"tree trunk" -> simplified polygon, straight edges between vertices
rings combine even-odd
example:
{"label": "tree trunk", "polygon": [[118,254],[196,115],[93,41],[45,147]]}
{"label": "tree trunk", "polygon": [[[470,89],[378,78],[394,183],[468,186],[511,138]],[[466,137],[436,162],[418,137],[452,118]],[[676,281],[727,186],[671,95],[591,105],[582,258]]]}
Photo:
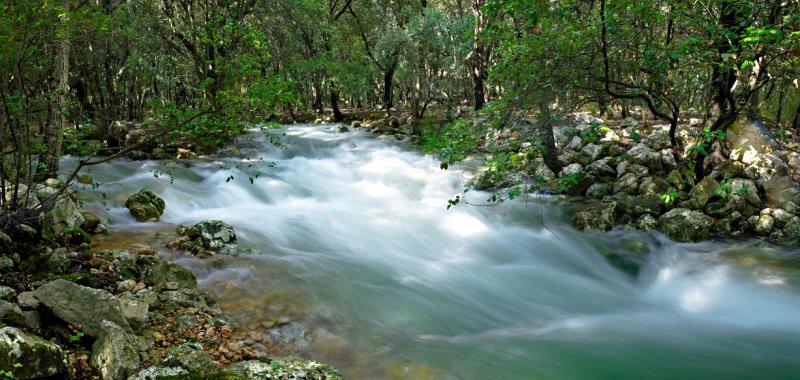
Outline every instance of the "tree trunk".
{"label": "tree trunk", "polygon": [[[57,55],[55,60],[54,75],[57,85],[57,96],[54,107],[55,114],[52,122],[45,127],[43,133],[44,142],[47,147],[47,151],[42,161],[44,165],[44,172],[40,174],[43,177],[53,177],[57,175],[61,153],[63,138],[63,132],[67,124],[67,115],[69,103],[69,59],[70,45],[67,22],[65,18],[60,27],[61,39],[58,46]],[[62,0],[63,14],[69,14],[69,0]]]}
{"label": "tree trunk", "polygon": [[330,98],[331,106],[333,111],[334,121],[337,122],[342,122],[344,119],[344,117],[340,110],[339,105],[339,95],[337,91],[331,90],[330,94]]}
{"label": "tree trunk", "polygon": [[799,102],[794,112],[792,123],[792,129],[796,131],[798,133],[800,133],[800,104]]}
{"label": "tree trunk", "polygon": [[391,109],[393,106],[393,79],[395,72],[395,68],[393,67],[386,70],[384,74],[384,82],[383,101],[383,105],[384,109],[387,113],[387,115],[391,115]]}
{"label": "tree trunk", "polygon": [[487,70],[488,53],[484,43],[483,36],[486,21],[482,10],[485,0],[473,0],[473,10],[475,17],[475,21],[473,41],[471,67],[473,83],[475,110],[481,110],[486,103],[485,90],[485,82]]}

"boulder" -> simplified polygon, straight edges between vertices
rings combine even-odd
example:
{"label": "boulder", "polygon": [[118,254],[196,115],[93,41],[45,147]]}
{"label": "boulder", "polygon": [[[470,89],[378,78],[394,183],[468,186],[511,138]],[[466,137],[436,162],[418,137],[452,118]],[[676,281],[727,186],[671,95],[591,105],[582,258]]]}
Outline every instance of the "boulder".
{"label": "boulder", "polygon": [[144,327],[147,321],[149,306],[147,303],[136,300],[124,298],[119,298],[119,301],[122,313],[131,326],[138,329]]}
{"label": "boulder", "polygon": [[194,288],[197,284],[196,278],[192,272],[182,266],[175,264],[153,257],[140,257],[137,261],[137,265],[140,269],[141,277],[140,281],[147,285],[159,285],[170,282],[175,282],[180,287]]}
{"label": "boulder", "polygon": [[27,324],[23,312],[20,307],[15,304],[5,301],[0,301],[0,323],[17,327],[26,327]]}
{"label": "boulder", "polygon": [[711,229],[713,222],[712,218],[700,212],[682,208],[675,208],[658,218],[658,228],[673,240],[684,242],[689,242],[696,241],[708,238],[711,234]]}
{"label": "boulder", "polygon": [[561,178],[562,177],[578,174],[582,172],[583,168],[582,164],[577,163],[573,163],[563,168],[561,172],[559,173]]}
{"label": "boulder", "polygon": [[664,149],[659,152],[664,169],[668,171],[677,168],[678,165],[673,152],[672,149]]}
{"label": "boulder", "polygon": [[636,225],[637,228],[643,231],[649,231],[655,229],[657,225],[657,220],[653,216],[648,214],[644,214],[637,220]]}
{"label": "boulder", "polygon": [[308,361],[296,359],[278,360],[269,359],[265,360],[256,360],[240,362],[228,367],[225,372],[236,375],[245,380],[297,379],[337,379],[341,377],[336,370],[326,365],[313,361]]}
{"label": "boulder", "polygon": [[769,236],[773,231],[775,224],[775,220],[773,216],[766,214],[754,216],[749,220],[751,224],[753,231],[757,234],[763,236]]}
{"label": "boulder", "polygon": [[79,211],[82,216],[84,221],[81,225],[81,227],[84,231],[92,233],[96,232],[97,227],[102,223],[99,217],[92,213],[87,211]]}
{"label": "boulder", "polygon": [[654,126],[655,130],[646,138],[644,142],[650,147],[654,150],[661,151],[666,149],[670,149],[672,146],[668,131],[669,127],[667,124],[663,126]]}
{"label": "boulder", "polygon": [[621,217],[628,216],[632,218],[636,218],[645,214],[656,215],[656,216],[660,215],[663,203],[658,196],[652,195],[629,195],[623,194],[615,197],[617,204],[617,215],[620,215]]}
{"label": "boulder", "polygon": [[[67,363],[64,354],[59,346],[38,337],[32,336],[12,327],[5,327],[0,330],[0,369],[13,372],[14,378],[21,379],[54,378],[61,378],[66,376]],[[15,366],[18,362],[22,366]]]}
{"label": "boulder", "polygon": [[157,221],[163,213],[165,208],[165,202],[151,191],[143,189],[128,198],[125,204],[133,216],[139,221]]}
{"label": "boulder", "polygon": [[758,155],[771,152],[776,146],[772,137],[768,135],[765,129],[759,128],[759,124],[749,121],[740,121],[731,125],[726,132],[726,139],[731,148],[731,159],[742,162],[746,164],[751,164],[758,159]]}
{"label": "boulder", "polygon": [[164,365],[172,367],[181,367],[193,374],[202,376],[207,375],[214,370],[214,365],[212,359],[203,349],[201,343],[189,342],[181,345],[173,349],[164,361]]}
{"label": "boulder", "polygon": [[582,148],[581,151],[582,152],[589,157],[590,161],[595,161],[599,159],[602,153],[602,147],[599,145],[593,143],[589,143]]}
{"label": "boulder", "polygon": [[542,163],[536,167],[533,173],[534,178],[536,181],[540,181],[544,183],[548,183],[554,181],[556,177],[552,170]]}
{"label": "boulder", "polygon": [[92,351],[90,361],[91,366],[99,372],[103,380],[124,380],[138,368],[140,363],[140,359],[137,352],[136,337],[127,333],[125,329],[114,323],[106,320],[101,321],[101,329],[99,334],[92,347]]}
{"label": "boulder", "polygon": [[607,157],[600,160],[590,163],[585,169],[586,173],[596,177],[616,177],[616,171],[608,164],[611,162],[611,158]]}
{"label": "boulder", "polygon": [[205,250],[211,251],[222,254],[236,254],[238,250],[237,239],[234,228],[230,225],[217,220],[199,222],[191,227],[179,225],[176,232],[181,236],[185,236],[195,243],[194,245]]}
{"label": "boulder", "polygon": [[634,194],[638,192],[640,177],[633,173],[627,173],[620,178],[614,183],[613,188],[613,193],[621,193]]}
{"label": "boulder", "polygon": [[731,183],[731,193],[720,199],[707,204],[705,210],[708,214],[717,217],[723,217],[733,211],[737,211],[746,217],[753,215],[761,206],[761,202],[755,182],[751,180],[738,178]]}
{"label": "boulder", "polygon": [[800,203],[800,191],[797,186],[791,178],[786,176],[771,179],[762,183],[767,204],[772,207],[781,208],[793,213],[800,211],[799,207]]}
{"label": "boulder", "polygon": [[784,227],[784,232],[786,236],[791,239],[795,239],[800,238],[800,217],[795,216],[786,223]]}
{"label": "boulder", "polygon": [[52,251],[46,261],[47,269],[52,272],[57,274],[64,273],[68,267],[70,263],[69,253],[66,248],[61,247]]}
{"label": "boulder", "polygon": [[152,366],[154,367],[149,367],[128,378],[128,380],[182,380],[191,378],[190,373],[182,368],[178,367],[172,367]]}
{"label": "boulder", "polygon": [[85,287],[66,280],[59,279],[41,286],[33,292],[33,296],[44,306],[60,319],[74,326],[80,326],[89,336],[98,337],[102,332],[102,322],[106,320],[112,322],[129,331],[130,327],[122,312],[119,302],[112,294],[104,290]]}
{"label": "boulder", "polygon": [[628,150],[627,154],[631,162],[637,164],[653,169],[657,170],[662,168],[662,161],[660,153],[654,152],[651,148],[641,142]]}
{"label": "boulder", "polygon": [[16,290],[10,287],[4,286],[0,286],[0,300],[10,300],[14,298],[17,294]]}
{"label": "boulder", "polygon": [[667,192],[670,188],[670,184],[665,180],[661,178],[649,177],[645,177],[641,182],[639,186],[639,195],[650,195],[659,196]]}
{"label": "boulder", "polygon": [[609,231],[614,227],[616,220],[616,202],[612,202],[607,204],[596,204],[576,213],[572,220],[572,225],[579,230],[590,231],[598,231],[602,232]]}
{"label": "boulder", "polygon": [[646,177],[649,173],[649,169],[643,165],[633,164],[629,161],[620,161],[616,166],[617,178],[620,178],[624,175],[630,173],[634,174],[637,177]]}
{"label": "boulder", "polygon": [[81,213],[79,212],[77,204],[71,195],[62,195],[57,200],[52,209],[45,218],[43,230],[48,230],[57,236],[61,235],[64,230],[71,230],[81,226],[85,220]]}
{"label": "boulder", "polygon": [[710,199],[715,196],[717,190],[720,185],[717,181],[710,177],[706,176],[689,191],[689,200],[686,204],[688,208],[696,210],[703,210]]}
{"label": "boulder", "polygon": [[587,189],[586,193],[586,197],[592,199],[601,199],[605,196],[610,194],[612,189],[612,185],[605,183],[594,183]]}
{"label": "boulder", "polygon": [[776,156],[772,154],[767,153],[757,155],[750,165],[745,168],[744,173],[746,177],[754,180],[760,185],[767,181],[771,180],[775,178],[788,176],[790,173],[789,165]]}
{"label": "boulder", "polygon": [[580,151],[583,147],[583,143],[582,139],[578,136],[574,136],[566,146],[564,149],[574,151]]}

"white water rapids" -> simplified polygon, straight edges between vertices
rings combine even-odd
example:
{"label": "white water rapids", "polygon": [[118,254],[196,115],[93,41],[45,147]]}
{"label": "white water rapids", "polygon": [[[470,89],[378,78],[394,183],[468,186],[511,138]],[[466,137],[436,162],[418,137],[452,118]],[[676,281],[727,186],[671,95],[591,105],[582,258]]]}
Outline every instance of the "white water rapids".
{"label": "white water rapids", "polygon": [[[114,161],[88,171],[109,198],[88,200],[87,206],[106,210],[115,231],[135,231],[143,226],[134,222],[123,205],[126,196],[146,186],[165,199],[167,207],[161,222],[178,224],[217,218],[235,226],[241,244],[262,251],[262,255],[243,255],[225,269],[199,265],[196,259],[181,259],[201,277],[201,284],[220,297],[251,297],[256,305],[263,293],[281,294],[302,309],[300,322],[309,327],[306,353],[339,368],[348,379],[406,378],[465,379],[667,379],[800,378],[800,287],[796,270],[799,252],[719,243],[676,244],[654,234],[617,231],[606,235],[575,232],[552,204],[531,198],[492,207],[459,206],[447,211],[447,200],[460,193],[465,181],[462,170],[441,171],[437,160],[397,141],[382,141],[365,132],[335,133],[335,126],[286,126],[285,149],[274,148],[262,136],[243,144],[242,152],[252,159],[230,158],[195,162],[192,167],[172,166],[170,175],[153,176],[157,162]],[[611,264],[602,253],[625,256],[641,263],[641,271],[631,273]],[[234,281],[240,290],[233,293],[216,284]],[[254,307],[251,313],[269,313],[271,309]],[[257,158],[277,163],[267,168]],[[486,195],[469,193],[478,202]],[[752,262],[750,255],[770,260]],[[249,180],[260,167],[261,176]]]}

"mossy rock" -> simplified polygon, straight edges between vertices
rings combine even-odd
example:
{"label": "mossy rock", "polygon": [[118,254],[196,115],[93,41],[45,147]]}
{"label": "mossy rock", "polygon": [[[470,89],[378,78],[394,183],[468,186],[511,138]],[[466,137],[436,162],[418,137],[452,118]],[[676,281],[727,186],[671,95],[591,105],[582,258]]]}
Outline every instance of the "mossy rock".
{"label": "mossy rock", "polygon": [[137,221],[157,221],[163,213],[165,209],[165,202],[151,191],[143,189],[128,198],[125,204],[131,214],[135,217]]}
{"label": "mossy rock", "polygon": [[24,379],[47,378],[55,378],[66,373],[66,362],[64,354],[60,347],[35,336],[29,335],[13,327],[5,327],[0,330],[0,370],[13,372],[15,378]]}

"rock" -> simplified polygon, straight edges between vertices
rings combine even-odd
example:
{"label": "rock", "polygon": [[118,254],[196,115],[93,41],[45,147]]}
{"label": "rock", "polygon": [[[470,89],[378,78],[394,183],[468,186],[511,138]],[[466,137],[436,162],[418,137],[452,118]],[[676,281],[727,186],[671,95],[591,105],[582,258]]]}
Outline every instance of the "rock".
{"label": "rock", "polygon": [[354,121],[351,123],[351,127],[354,128],[361,128],[362,126],[362,125],[361,121]]}
{"label": "rock", "polygon": [[196,255],[209,256],[216,253],[232,255],[238,253],[238,247],[235,232],[233,227],[220,221],[203,221],[189,228],[179,224],[177,232],[180,236],[167,244],[167,248],[187,250]]}
{"label": "rock", "polygon": [[191,307],[200,310],[218,310],[218,306],[214,300],[205,293],[196,289],[182,289],[175,291],[164,291],[157,296],[162,305],[161,307]]}
{"label": "rock", "polygon": [[165,208],[165,202],[151,191],[143,189],[128,198],[125,204],[133,216],[139,221],[157,221],[163,213]]}
{"label": "rock", "polygon": [[[5,327],[0,330],[0,369],[12,371],[16,379],[27,379],[48,378],[66,375],[67,364],[63,351],[56,345],[34,336],[28,335],[13,327]],[[14,366],[18,363],[23,364],[20,368]]]}
{"label": "rock", "polygon": [[17,327],[26,327],[26,321],[23,313],[21,309],[16,305],[12,303],[5,301],[0,301],[0,323]]}
{"label": "rock", "polygon": [[343,124],[337,127],[337,132],[341,133],[345,133],[349,132],[349,130],[347,126]]}
{"label": "rock", "polygon": [[800,238],[800,217],[795,216],[786,223],[784,227],[784,233],[788,238],[793,239]]}
{"label": "rock", "polygon": [[122,312],[120,305],[116,298],[105,290],[85,287],[62,279],[59,279],[38,287],[33,293],[34,297],[44,306],[60,319],[74,326],[81,326],[88,335],[98,337],[102,331],[102,322],[106,320],[112,322],[129,331],[130,327]]}
{"label": "rock", "polygon": [[86,232],[95,233],[96,229],[101,223],[101,219],[94,214],[87,211],[79,211],[82,216],[84,220],[80,227]]}
{"label": "rock", "polygon": [[574,136],[566,146],[564,149],[574,151],[579,151],[583,148],[583,143],[582,139],[578,136]]}
{"label": "rock", "polygon": [[593,143],[589,143],[581,149],[581,153],[582,152],[587,155],[590,159],[590,161],[595,161],[599,159],[602,153],[602,147]]}
{"label": "rock", "polygon": [[16,290],[10,287],[4,286],[0,286],[0,300],[10,300],[14,298],[17,294]]}
{"label": "rock", "polygon": [[128,378],[128,380],[182,380],[191,378],[190,373],[182,368],[178,367],[168,367],[154,366],[147,368]]}
{"label": "rock", "polygon": [[326,365],[312,361],[307,361],[295,359],[279,360],[270,359],[262,361],[258,360],[240,362],[235,364],[227,368],[225,372],[237,375],[246,380],[296,379],[316,379],[325,380],[342,378],[336,370]]}
{"label": "rock", "polygon": [[610,184],[602,183],[594,183],[587,189],[586,193],[586,197],[592,199],[601,199],[605,196],[611,193],[612,187]]}
{"label": "rock", "polygon": [[607,157],[597,161],[593,162],[586,167],[585,170],[587,173],[596,177],[609,177],[616,178],[616,171],[608,164],[612,159]]}
{"label": "rock", "polygon": [[51,231],[56,236],[60,236],[64,230],[72,230],[80,226],[84,223],[84,219],[78,209],[76,202],[68,195],[64,195],[59,197],[52,209],[45,218],[43,231],[47,230]]}
{"label": "rock", "polygon": [[658,228],[668,236],[674,240],[682,242],[690,242],[705,239],[710,236],[713,222],[712,218],[700,212],[681,208],[675,208],[658,218]]}
{"label": "rock", "polygon": [[639,195],[641,196],[627,195],[624,194],[616,197],[617,205],[617,214],[623,216],[629,216],[633,218],[636,218],[644,214],[649,214],[657,216],[661,214],[661,210],[663,203],[657,196],[653,195]]}
{"label": "rock", "polygon": [[746,164],[751,164],[757,160],[759,154],[771,152],[776,146],[772,138],[757,127],[753,122],[746,121],[744,122],[737,122],[731,125],[726,132],[726,139],[731,149],[731,159],[740,161]]}
{"label": "rock", "polygon": [[800,203],[800,191],[791,178],[787,176],[771,178],[770,180],[763,182],[763,186],[766,202],[769,206],[784,209],[792,213],[796,213],[800,210],[798,206]]}
{"label": "rock", "polygon": [[135,281],[131,279],[127,279],[117,283],[117,290],[121,292],[132,291],[136,285],[136,281]]}
{"label": "rock", "polygon": [[[666,128],[666,130],[663,128],[656,129],[645,139],[645,143],[654,150],[659,151],[671,149],[672,145],[668,132],[669,126],[667,125],[665,126],[661,126]],[[656,126],[653,128],[657,128],[660,126]]]}
{"label": "rock", "polygon": [[123,315],[130,325],[131,326],[138,329],[144,327],[145,323],[147,322],[149,305],[146,303],[135,300],[124,298],[119,298],[120,307]]}
{"label": "rock", "polygon": [[764,215],[754,216],[755,219],[752,223],[752,227],[754,232],[759,235],[764,236],[768,236],[773,230],[775,223],[775,219],[770,215]]}
{"label": "rock", "polygon": [[[643,143],[639,143],[628,150],[627,154],[631,162],[642,165],[646,167],[650,167],[651,158],[654,153],[652,149],[648,146]],[[659,160],[660,162],[660,155]]]}
{"label": "rock", "polygon": [[648,214],[644,214],[637,220],[636,225],[638,229],[645,231],[649,231],[655,229],[657,225],[657,220],[653,216]]}
{"label": "rock", "polygon": [[560,173],[560,177],[563,177],[577,174],[581,173],[583,169],[582,165],[577,163],[573,163],[563,168],[561,172]]}
{"label": "rock", "polygon": [[659,196],[667,192],[670,188],[670,184],[662,178],[646,177],[641,181],[641,183],[638,190],[640,195],[650,195]]}
{"label": "rock", "polygon": [[172,367],[180,367],[185,369],[191,373],[203,376],[211,373],[214,369],[214,365],[212,359],[203,349],[202,345],[198,343],[190,342],[181,345],[173,349],[169,355],[165,360],[163,364]]}
{"label": "rock", "polygon": [[630,173],[634,174],[639,178],[647,176],[649,172],[648,168],[644,166],[636,164],[633,164],[629,161],[621,161],[616,165],[617,178],[620,178],[624,175]]}
{"label": "rock", "polygon": [[710,199],[715,196],[715,194],[719,186],[718,182],[710,177],[706,176],[689,191],[689,200],[687,203],[687,207],[694,210],[703,210]]}
{"label": "rock", "polygon": [[575,214],[572,220],[572,225],[580,230],[587,231],[598,231],[603,232],[611,230],[615,224],[616,220],[616,202],[612,202],[608,204],[600,204],[592,206]]}
{"label": "rock", "polygon": [[35,297],[33,292],[28,291],[26,292],[21,292],[17,298],[17,303],[21,308],[27,309],[34,310],[39,308],[41,304]]}
{"label": "rock", "polygon": [[182,287],[196,287],[197,283],[196,279],[193,273],[184,267],[152,257],[140,257],[136,264],[141,268],[141,277],[140,281],[148,285],[159,285],[168,282],[176,282]]}
{"label": "rock", "polygon": [[138,368],[140,363],[135,336],[129,335],[125,329],[114,323],[103,319],[100,325],[101,330],[97,338],[92,347],[92,351],[90,359],[90,365],[100,373],[103,380],[124,380]]}
{"label": "rock", "polygon": [[661,156],[662,165],[666,171],[675,169],[678,166],[673,152],[671,149],[665,149],[658,152]]}
{"label": "rock", "polygon": [[717,165],[709,176],[717,180],[737,178],[737,177],[741,177],[744,175],[745,165],[737,161],[727,160],[718,165]]}
{"label": "rock", "polygon": [[0,273],[9,273],[13,271],[15,266],[14,262],[10,257],[6,256],[0,256]]}
{"label": "rock", "polygon": [[761,201],[758,195],[758,190],[754,181],[746,179],[735,179],[730,185],[731,189],[731,193],[722,199],[709,203],[705,209],[708,214],[717,217],[723,217],[733,211],[737,211],[746,217],[753,215],[761,206]]}
{"label": "rock", "polygon": [[69,253],[66,248],[61,247],[54,250],[50,255],[47,260],[47,268],[52,272],[58,274],[64,273],[68,267],[70,263]]}
{"label": "rock", "polygon": [[17,227],[21,234],[25,236],[26,238],[31,239],[35,239],[38,235],[38,231],[34,228],[26,224],[19,224]]}
{"label": "rock", "polygon": [[620,178],[614,183],[613,188],[613,193],[621,193],[634,194],[638,192],[639,184],[639,178],[636,174],[632,173],[627,173]]}
{"label": "rock", "polygon": [[634,127],[638,127],[639,125],[638,121],[633,118],[634,117],[629,116],[620,121],[620,126],[625,127],[623,128]]}
{"label": "rock", "polygon": [[762,184],[767,181],[771,180],[775,178],[788,176],[790,173],[789,166],[779,158],[772,154],[766,153],[764,154],[759,154],[750,165],[745,168],[744,175],[748,178],[755,180],[758,185]]}
{"label": "rock", "polygon": [[534,179],[543,183],[548,183],[552,182],[556,180],[556,176],[551,169],[542,163],[536,167],[533,173]]}

